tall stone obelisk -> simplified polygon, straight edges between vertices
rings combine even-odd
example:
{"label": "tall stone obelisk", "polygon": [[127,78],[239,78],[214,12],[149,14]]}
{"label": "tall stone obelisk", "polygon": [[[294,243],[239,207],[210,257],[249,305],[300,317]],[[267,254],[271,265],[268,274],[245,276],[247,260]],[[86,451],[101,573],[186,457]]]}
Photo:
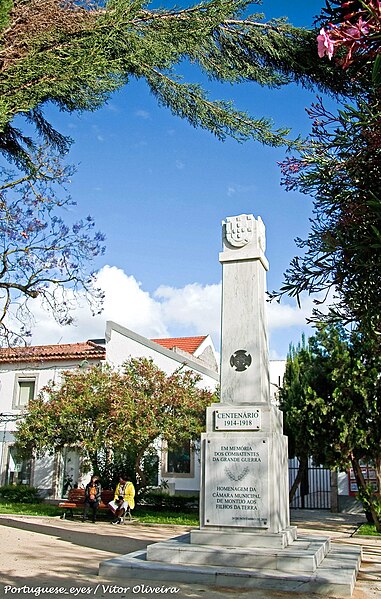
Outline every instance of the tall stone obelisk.
{"label": "tall stone obelisk", "polygon": [[269,373],[267,327],[265,311],[266,273],[269,266],[264,254],[265,250],[265,228],[260,216],[256,221],[252,215],[242,215],[235,217],[229,217],[223,224],[223,250],[220,254],[220,261],[223,267],[221,346],[221,404],[241,405],[257,403],[269,404]]}
{"label": "tall stone obelisk", "polygon": [[227,218],[223,225],[223,250],[219,256],[223,268],[221,350],[221,401],[207,409],[207,432],[202,436],[203,466],[201,489],[201,527],[192,533],[192,542],[222,545],[234,543],[240,545],[285,547],[294,537],[289,525],[287,441],[283,434],[281,413],[277,407],[270,404],[270,392],[267,329],[265,309],[266,275],[268,263],[265,257],[265,228],[262,220],[250,214]]}

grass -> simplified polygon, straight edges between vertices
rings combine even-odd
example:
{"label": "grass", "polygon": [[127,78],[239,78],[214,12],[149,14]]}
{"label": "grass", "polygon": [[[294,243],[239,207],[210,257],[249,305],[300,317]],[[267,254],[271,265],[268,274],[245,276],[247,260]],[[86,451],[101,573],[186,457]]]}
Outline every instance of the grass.
{"label": "grass", "polygon": [[360,535],[369,536],[381,536],[381,533],[377,532],[374,524],[367,523],[363,523],[356,532],[356,534]]}
{"label": "grass", "polygon": [[58,516],[62,514],[62,510],[57,507],[58,506],[48,504],[40,503],[35,504],[21,503],[13,503],[4,501],[0,501],[0,514],[26,515],[41,516]]}
{"label": "grass", "polygon": [[[199,526],[199,518],[197,510],[178,511],[173,511],[142,506],[138,506],[132,513],[134,520],[146,524],[158,524],[162,525],[175,524],[187,526]],[[4,501],[0,501],[0,514],[43,516],[58,517],[62,515],[62,509],[54,505],[43,503],[32,504],[22,503],[13,503]],[[376,532],[375,524],[363,523],[355,533],[359,535],[380,537],[381,533]],[[99,512],[99,520],[110,520],[111,515],[103,510]],[[77,517],[83,512],[79,509],[75,511]]]}
{"label": "grass", "polygon": [[176,524],[190,526],[199,526],[199,516],[198,511],[190,511],[188,512],[156,510],[152,508],[144,507],[137,507],[137,509],[132,512],[133,518],[137,518],[140,522],[145,523],[168,524]]}
{"label": "grass", "polygon": [[[151,523],[164,525],[169,524],[176,524],[188,526],[198,526],[199,520],[197,511],[191,511],[187,512],[160,510],[152,508],[139,506],[132,512],[133,518],[143,523]],[[41,516],[48,516],[53,517],[62,515],[62,509],[54,505],[43,503],[33,504],[4,502],[0,501],[0,514],[24,515]],[[112,517],[103,510],[99,512],[99,520],[108,520]],[[81,514],[83,510],[74,510],[77,515]]]}

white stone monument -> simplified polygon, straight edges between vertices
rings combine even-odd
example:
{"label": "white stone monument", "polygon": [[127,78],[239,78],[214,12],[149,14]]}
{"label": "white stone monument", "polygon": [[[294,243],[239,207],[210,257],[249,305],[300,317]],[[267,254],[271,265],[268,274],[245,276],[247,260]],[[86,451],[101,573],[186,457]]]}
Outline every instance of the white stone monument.
{"label": "white stone monument", "polygon": [[201,529],[191,534],[192,543],[231,544],[232,534],[236,545],[263,547],[284,547],[296,537],[296,530],[289,527],[288,476],[287,441],[282,432],[282,415],[278,408],[270,404],[270,393],[267,327],[265,309],[266,277],[268,263],[265,257],[265,230],[262,220],[250,214],[227,218],[223,226],[223,250],[219,257],[223,267],[221,349],[221,401],[207,409],[207,431],[202,437],[203,459],[203,478],[201,486]]}
{"label": "white stone monument", "polygon": [[268,265],[265,255],[265,230],[262,220],[250,214],[227,218],[223,225],[223,250],[219,257],[223,268],[221,363],[221,402],[208,407],[206,433],[202,435],[202,477],[200,491],[200,528],[184,536],[148,546],[146,551],[133,553],[102,562],[99,571],[100,575],[123,578],[139,578],[152,581],[183,582],[235,588],[258,588],[348,596],[352,594],[361,558],[361,550],[358,546],[334,547],[327,538],[299,537],[289,521],[287,441],[283,434],[282,415],[278,408],[270,403],[267,328],[265,312],[266,273]]}

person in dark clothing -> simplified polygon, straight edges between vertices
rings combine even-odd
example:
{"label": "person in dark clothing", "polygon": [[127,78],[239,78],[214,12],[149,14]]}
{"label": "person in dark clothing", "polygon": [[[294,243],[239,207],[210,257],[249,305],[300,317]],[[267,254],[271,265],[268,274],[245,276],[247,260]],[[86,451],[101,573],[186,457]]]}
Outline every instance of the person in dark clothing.
{"label": "person in dark clothing", "polygon": [[96,519],[97,511],[101,498],[101,494],[102,488],[98,476],[92,475],[90,482],[86,486],[85,490],[85,494],[84,511],[82,520],[85,521],[87,518],[87,514],[90,508],[92,512],[92,522],[95,523]]}

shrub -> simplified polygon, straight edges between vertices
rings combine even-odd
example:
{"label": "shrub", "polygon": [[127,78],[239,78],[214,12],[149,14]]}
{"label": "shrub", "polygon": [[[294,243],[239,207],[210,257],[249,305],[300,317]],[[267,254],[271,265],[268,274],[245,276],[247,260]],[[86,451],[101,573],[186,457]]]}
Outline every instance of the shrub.
{"label": "shrub", "polygon": [[139,500],[139,504],[153,507],[156,509],[162,509],[180,511],[189,511],[198,509],[199,501],[198,495],[169,495],[169,494],[159,490],[148,490],[144,492]]}
{"label": "shrub", "polygon": [[37,488],[25,485],[6,485],[1,487],[0,488],[0,498],[2,501],[6,501],[14,503],[40,503],[42,500],[40,496]]}

